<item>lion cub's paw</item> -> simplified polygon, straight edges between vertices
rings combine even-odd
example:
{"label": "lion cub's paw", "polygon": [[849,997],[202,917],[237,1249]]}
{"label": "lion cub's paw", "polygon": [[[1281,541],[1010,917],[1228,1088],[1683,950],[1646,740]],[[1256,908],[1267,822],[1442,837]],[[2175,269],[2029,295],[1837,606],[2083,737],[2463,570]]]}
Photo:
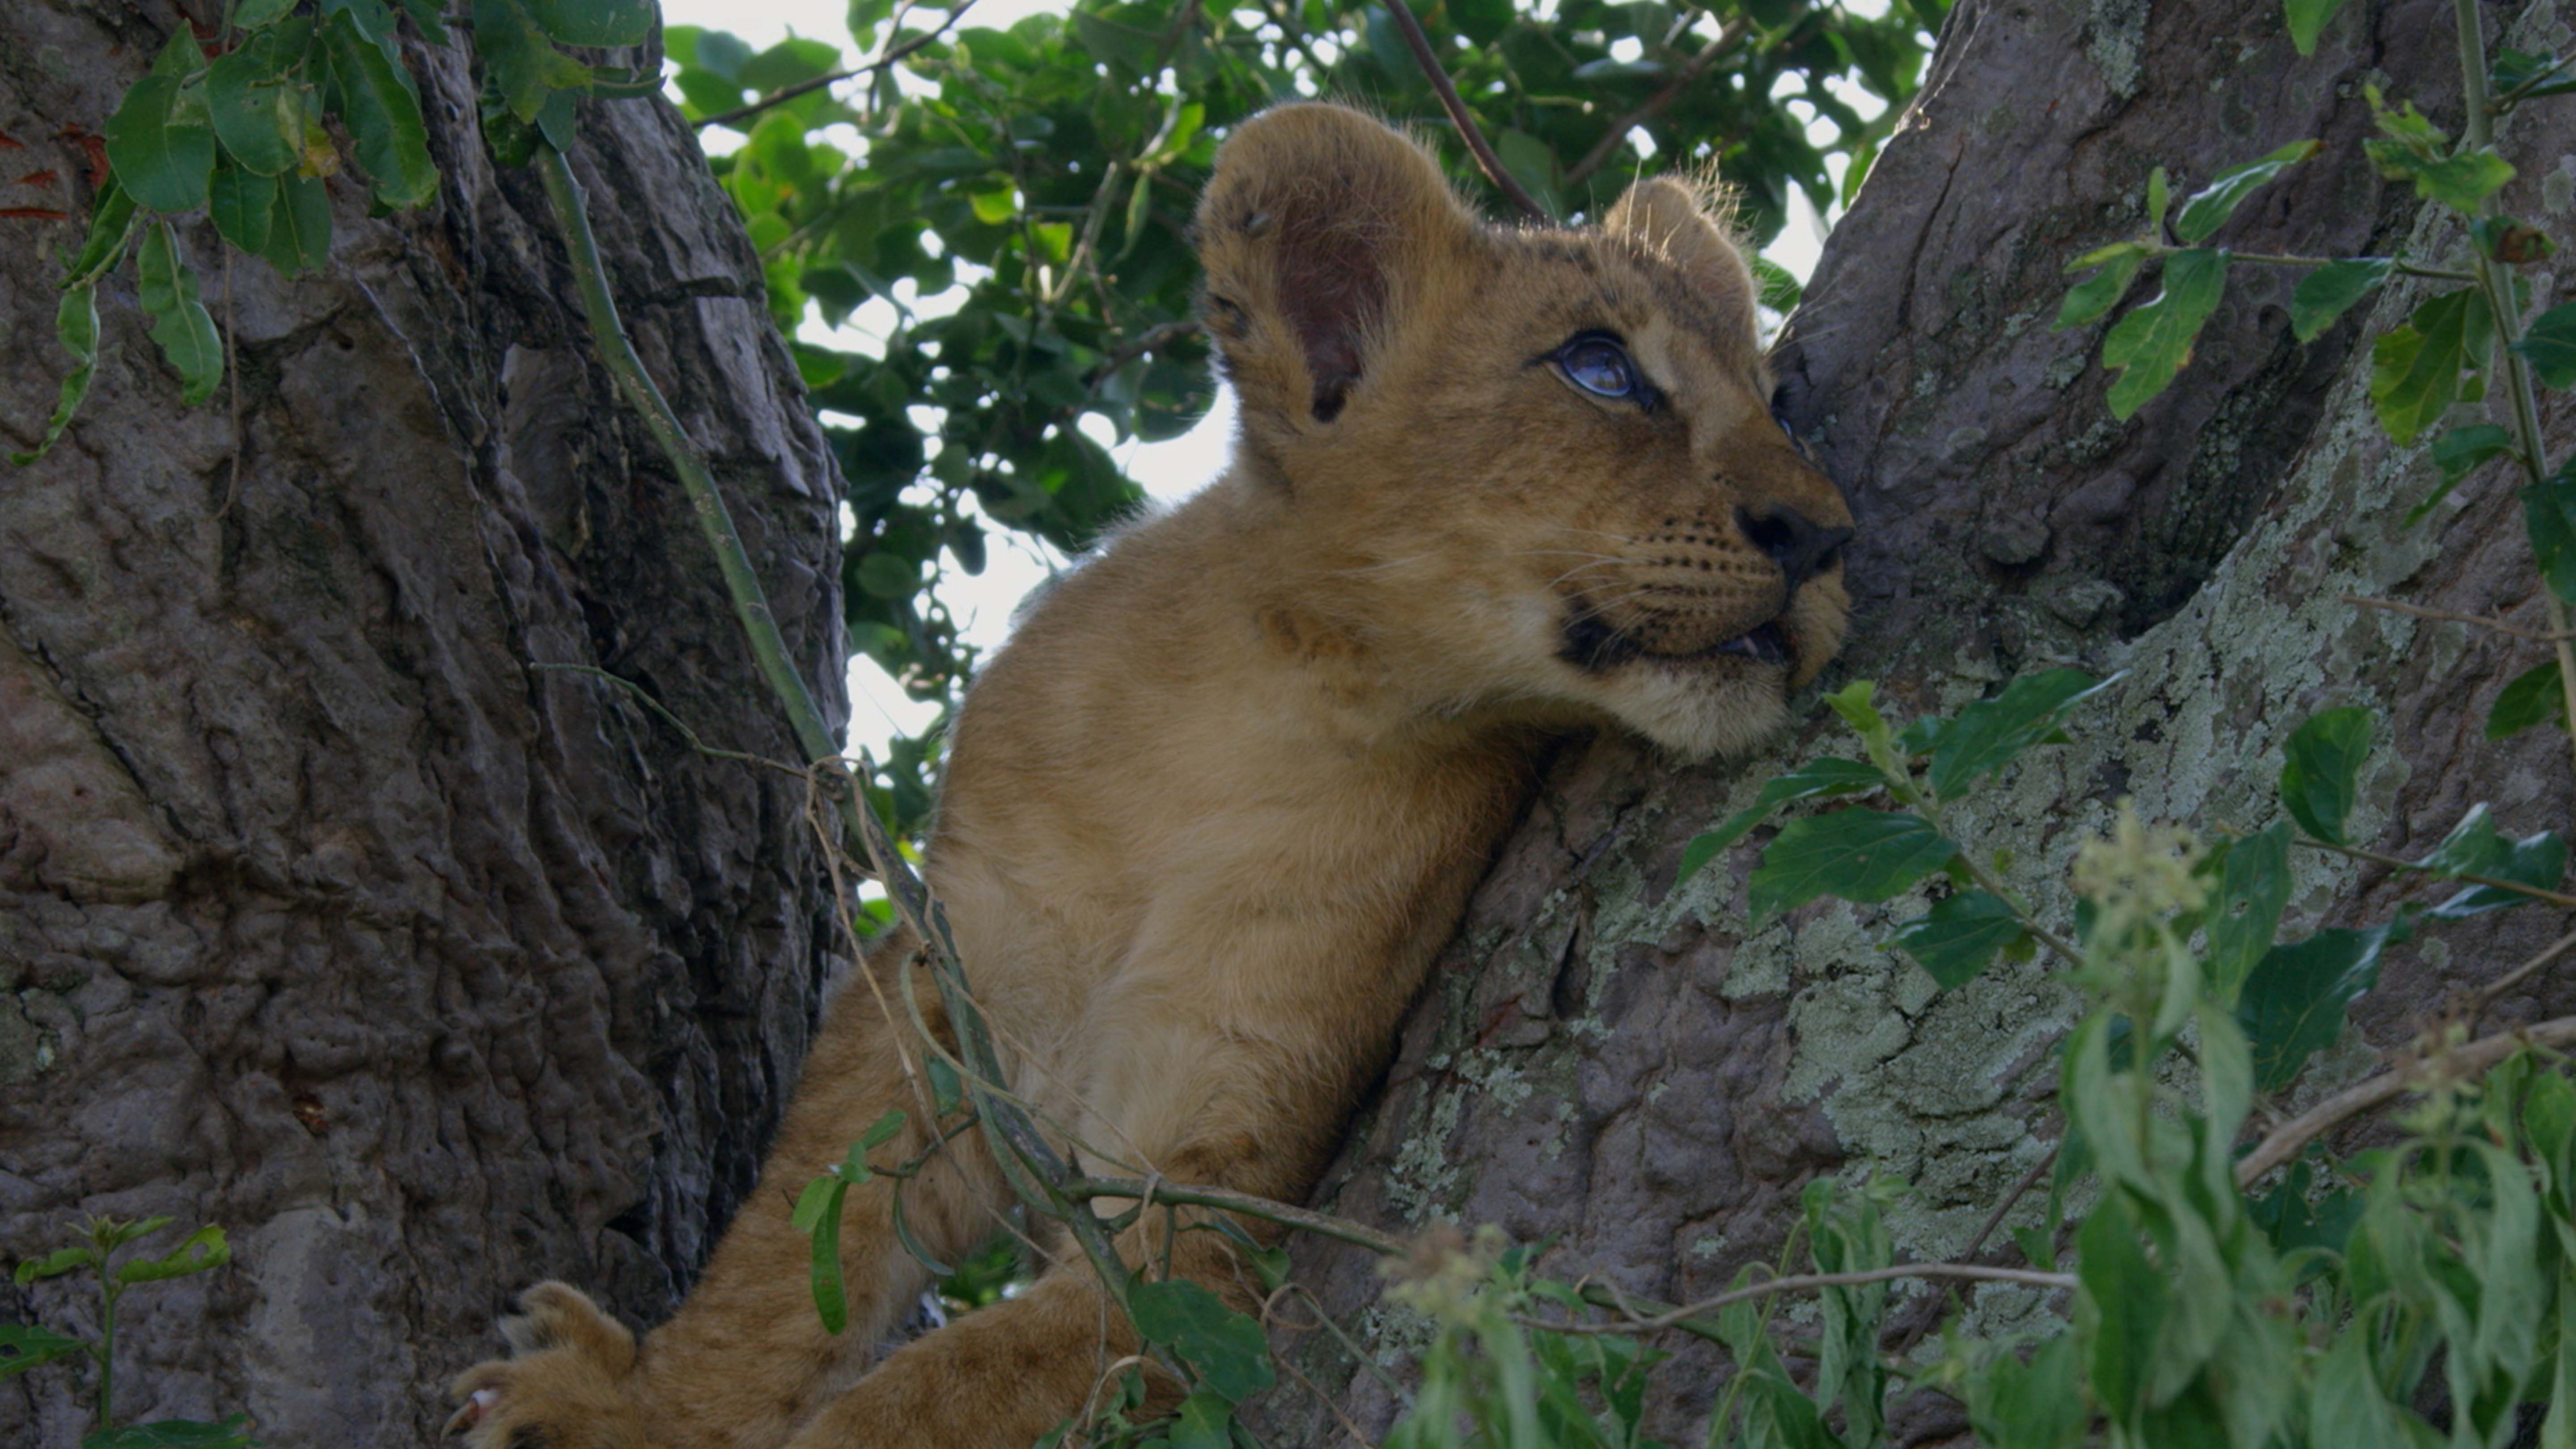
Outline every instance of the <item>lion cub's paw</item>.
{"label": "lion cub's paw", "polygon": [[551,1280],[528,1289],[518,1301],[522,1312],[498,1325],[513,1351],[512,1358],[479,1363],[460,1376],[451,1391],[461,1404],[446,1426],[448,1434],[465,1434],[472,1449],[652,1449],[633,1374],[637,1351],[633,1335],[574,1287]]}

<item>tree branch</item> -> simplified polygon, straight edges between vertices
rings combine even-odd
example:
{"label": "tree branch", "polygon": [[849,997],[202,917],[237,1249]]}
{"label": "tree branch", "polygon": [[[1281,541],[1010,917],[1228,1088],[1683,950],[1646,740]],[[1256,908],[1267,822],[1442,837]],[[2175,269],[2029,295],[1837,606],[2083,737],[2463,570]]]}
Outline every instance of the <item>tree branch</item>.
{"label": "tree branch", "polygon": [[1718,34],[1664,86],[1639,105],[1613,122],[1601,139],[1566,174],[1565,183],[1569,190],[1587,179],[1608,160],[1632,129],[1659,116],[1717,60],[1739,43],[1750,25],[1747,19],[1741,16],[1726,22]]}
{"label": "tree branch", "polygon": [[1440,100],[1453,125],[1488,180],[1531,219],[1546,223],[1554,218],[1511,176],[1491,149],[1439,61],[1406,0],[1385,0],[1384,8],[1397,25],[1418,64]]}
{"label": "tree branch", "polygon": [[699,128],[718,125],[733,126],[736,122],[840,81],[881,71],[939,40],[977,1],[963,0],[930,32],[888,49],[876,59],[862,65],[815,77],[780,88],[748,104],[701,118],[691,124]]}
{"label": "tree branch", "polygon": [[[2405,1094],[2432,1072],[2463,1076],[2488,1068],[2526,1047],[2564,1047],[2576,1043],[2576,1017],[2562,1017],[2530,1027],[2508,1030],[2392,1069],[2325,1100],[2272,1132],[2236,1165],[2236,1181],[2241,1191],[2298,1154],[2307,1144],[2347,1121]],[[2570,943],[2563,941],[2543,956],[2553,956]]]}
{"label": "tree branch", "polygon": [[2344,594],[2341,601],[2355,606],[2398,613],[2429,620],[2460,623],[2484,628],[2515,637],[2538,642],[2555,643],[2571,637],[2567,632],[2551,630],[2532,630],[2489,617],[2428,608],[2391,601]]}

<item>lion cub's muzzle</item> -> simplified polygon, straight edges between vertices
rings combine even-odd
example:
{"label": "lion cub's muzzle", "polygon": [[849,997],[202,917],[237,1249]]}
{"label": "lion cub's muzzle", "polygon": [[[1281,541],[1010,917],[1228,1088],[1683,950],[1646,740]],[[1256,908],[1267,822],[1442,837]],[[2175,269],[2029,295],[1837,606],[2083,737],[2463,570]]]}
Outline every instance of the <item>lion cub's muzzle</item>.
{"label": "lion cub's muzzle", "polygon": [[1854,534],[1850,527],[1820,525],[1793,508],[1777,505],[1760,512],[1738,508],[1732,520],[1665,519],[1660,528],[1633,538],[1633,552],[1567,594],[1559,654],[1575,666],[1597,675],[1641,659],[1681,666],[1733,658],[1802,674],[1801,653],[1820,645],[1828,654],[1837,640],[1802,640],[1793,609],[1803,585],[1839,569],[1842,550]]}

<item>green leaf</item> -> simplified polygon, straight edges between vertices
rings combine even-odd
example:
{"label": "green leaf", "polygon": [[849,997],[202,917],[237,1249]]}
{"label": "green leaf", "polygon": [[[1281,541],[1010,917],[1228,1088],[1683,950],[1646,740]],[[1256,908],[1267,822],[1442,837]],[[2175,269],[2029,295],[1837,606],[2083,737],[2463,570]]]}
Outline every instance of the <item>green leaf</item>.
{"label": "green leaf", "polygon": [[2205,922],[2210,950],[2208,981],[2211,992],[2222,1004],[2234,1006],[2246,977],[2272,946],[2292,885],[2288,861],[2290,834],[2287,823],[2278,823],[2232,843],[2222,867],[2220,885]]}
{"label": "green leaf", "polygon": [[2077,1271],[2083,1294],[2078,1306],[2079,1333],[2088,1320],[2089,1387],[2115,1421],[2125,1419],[2144,1394],[2171,1307],[2167,1276],[2142,1251],[2136,1221],[2124,1191],[2112,1188],[2086,1220],[2077,1237]]}
{"label": "green leaf", "polygon": [[2196,336],[2223,296],[2228,255],[2220,250],[2194,249],[2171,252],[2164,258],[2162,291],[2118,322],[2103,339],[2103,363],[2122,372],[2108,394],[2108,403],[2115,418],[2125,421],[2166,388],[2190,358]]}
{"label": "green leaf", "polygon": [[955,1068],[945,1058],[933,1057],[928,1060],[927,1071],[931,1084],[935,1112],[942,1117],[959,1109],[963,1099],[962,1083]]}
{"label": "green leaf", "polygon": [[81,249],[68,268],[64,289],[90,284],[116,266],[133,229],[137,207],[112,174],[95,198],[91,224]]}
{"label": "green leaf", "polygon": [[246,253],[256,254],[266,248],[279,197],[279,184],[274,177],[259,175],[230,164],[219,164],[211,179],[209,213],[221,237]]}
{"label": "green leaf", "polygon": [[[492,83],[506,109],[523,123],[535,125],[552,91],[587,85],[589,72],[581,63],[555,48],[519,0],[474,0],[475,45]],[[739,99],[739,88],[726,98],[727,107]],[[705,37],[701,43],[702,54],[714,37]]]}
{"label": "green leaf", "polygon": [[1271,1386],[1275,1378],[1262,1331],[1252,1319],[1229,1308],[1205,1287],[1182,1278],[1155,1282],[1139,1282],[1131,1286],[1129,1308],[1137,1330],[1146,1339],[1165,1345],[1200,1374],[1202,1387],[1236,1403]]}
{"label": "green leaf", "polygon": [[283,276],[294,276],[321,268],[328,261],[332,221],[327,185],[319,178],[290,175],[279,179],[279,200],[272,218],[267,244],[259,253]]}
{"label": "green leaf", "polygon": [[81,1449],[247,1449],[253,1443],[246,1415],[235,1414],[218,1423],[173,1420],[126,1426],[94,1432],[82,1438]]}
{"label": "green leaf", "polygon": [[[98,331],[94,284],[83,284],[64,291],[57,307],[57,341],[73,357],[74,365],[62,384],[57,405],[36,448],[10,453],[11,464],[23,468],[41,459],[61,436],[85,399],[95,372]],[[22,1264],[19,1271],[25,1273],[27,1265]]]}
{"label": "green leaf", "polygon": [[55,1360],[85,1353],[89,1346],[85,1341],[64,1336],[33,1325],[0,1321],[0,1380]]}
{"label": "green leaf", "polygon": [[1759,302],[1762,307],[1784,315],[1796,309],[1803,301],[1803,285],[1794,274],[1770,259],[1757,254],[1752,263],[1759,293]]}
{"label": "green leaf", "polygon": [[14,1270],[13,1281],[19,1286],[54,1277],[91,1265],[96,1261],[95,1251],[89,1244],[78,1244],[57,1250],[43,1257],[20,1262]]}
{"label": "green leaf", "polygon": [[2303,56],[2312,55],[2322,31],[2347,0],[2286,0],[2285,7],[2287,24],[2297,52]]}
{"label": "green leaf", "polygon": [[2481,291],[2464,288],[2429,299],[2415,310],[2408,323],[2379,337],[2374,344],[2370,392],[2384,428],[2396,444],[2406,445],[2439,419],[2459,396],[2462,369],[2475,370],[2492,341],[2493,318]]}
{"label": "green leaf", "polygon": [[1955,989],[1980,975],[1998,952],[2023,936],[2021,921],[2006,902],[1983,890],[1963,890],[1936,903],[1927,914],[1896,929],[1890,943],[1906,950],[1943,989]]}
{"label": "green leaf", "polygon": [[857,575],[861,588],[870,596],[889,600],[908,599],[920,589],[920,564],[918,560],[883,551],[873,551],[862,556],[857,565]]}
{"label": "green leaf", "polygon": [[2447,430],[2434,440],[2429,453],[2443,476],[2442,484],[2410,510],[2405,521],[2410,527],[2431,512],[2477,467],[2512,448],[2511,435],[2500,425],[2476,424]]}
{"label": "green leaf", "polygon": [[2099,263],[2099,271],[2069,289],[2053,326],[2059,330],[2091,322],[2107,314],[2124,299],[2149,254],[2143,243],[2121,243],[2092,252],[2071,265],[2071,269]]}
{"label": "green leaf", "polygon": [[302,160],[305,117],[302,87],[285,68],[302,55],[281,56],[280,32],[267,32],[211,63],[205,83],[205,96],[211,127],[225,150],[241,168],[262,176],[275,176],[296,168]]}
{"label": "green leaf", "polygon": [[2489,147],[2430,156],[2422,149],[2397,140],[2374,139],[2364,142],[2364,149],[2385,178],[2411,181],[2418,195],[2464,214],[2473,213],[2485,200],[2513,179],[2516,169]]}
{"label": "green leaf", "polygon": [[1742,837],[1783,804],[1802,799],[1863,793],[1885,787],[1887,782],[1877,767],[1861,762],[1829,757],[1808,763],[1765,782],[1753,805],[1724,820],[1716,829],[1695,838],[1685,847],[1675,882],[1676,886],[1694,876],[1706,863]]}
{"label": "green leaf", "polygon": [[199,1228],[174,1251],[160,1258],[129,1261],[117,1268],[116,1277],[120,1284],[142,1283],[193,1275],[223,1266],[232,1260],[224,1229],[212,1223]]}
{"label": "green leaf", "polygon": [[845,1331],[849,1316],[838,1244],[844,1199],[851,1184],[846,1178],[828,1174],[808,1182],[792,1212],[791,1225],[795,1231],[810,1236],[809,1283],[817,1314],[827,1333],[836,1336]]}
{"label": "green leaf", "polygon": [[656,12],[653,0],[530,0],[529,8],[536,22],[555,40],[567,45],[595,47],[617,47],[641,44],[649,36]]}
{"label": "green leaf", "polygon": [[2294,334],[2301,342],[2313,341],[2331,327],[2337,319],[2390,276],[2396,262],[2391,258],[2357,258],[2331,262],[2304,275],[2294,289],[2289,308]]}
{"label": "green leaf", "polygon": [[1968,1411],[1979,1442],[1994,1449],[2074,1449],[2081,1444],[2089,1415],[2079,1386],[2076,1333],[2059,1333],[2034,1351],[2026,1365],[2008,1344],[1993,1352],[1969,1382]]}
{"label": "green leaf", "polygon": [[373,181],[378,201],[398,209],[425,204],[437,194],[439,174],[429,155],[426,130],[409,76],[361,31],[348,10],[333,13],[324,27],[324,40],[346,108],[344,118],[354,136],[357,159]]}
{"label": "green leaf", "polygon": [[2484,725],[2484,737],[2490,740],[2503,740],[2533,726],[2566,721],[2565,701],[2557,661],[2553,658],[2514,678],[2499,694]]}
{"label": "green leaf", "polygon": [[2329,1046],[2340,1036],[2347,1007],[2375,985],[2383,948],[2407,934],[2401,922],[2394,921],[2366,929],[2330,929],[2301,942],[2272,948],[2248,977],[2235,1014],[2254,1056],[2257,1088],[2268,1093],[2290,1085],[2312,1054]]}
{"label": "green leaf", "polygon": [[890,1110],[870,1125],[858,1141],[856,1155],[875,1149],[894,1139],[903,1129],[907,1121],[906,1113],[900,1108]]}
{"label": "green leaf", "polygon": [[1863,903],[1887,900],[1943,867],[1958,854],[1958,846],[1940,835],[1919,814],[1847,809],[1792,821],[1769,846],[1749,882],[1750,914],[1757,923],[1828,894]]}
{"label": "green leaf", "polygon": [[2295,821],[2313,837],[2334,844],[2349,844],[2344,835],[2358,795],[2359,774],[2370,746],[2374,719],[2366,708],[2340,708],[2319,713],[2303,723],[2287,742],[2279,786],[2284,804]]}
{"label": "green leaf", "polygon": [[2162,166],[2157,166],[2149,173],[2146,196],[2147,230],[2151,237],[2161,238],[2170,201],[2170,184],[2168,174]]}
{"label": "green leaf", "polygon": [[[2564,880],[2568,853],[2566,841],[2554,832],[2543,831],[2511,843],[2499,857],[2490,858],[2487,868],[2472,872],[2477,875],[2555,892]],[[2436,919],[2456,920],[2483,913],[2532,903],[2534,896],[2496,886],[2475,886],[2434,907],[2430,913]]]}
{"label": "green leaf", "polygon": [[1965,707],[1941,733],[1933,750],[1927,778],[1934,792],[1947,800],[1977,779],[1996,770],[2053,733],[2068,710],[2115,684],[2120,676],[2099,681],[2077,669],[2055,669],[2015,678],[1997,697]]}
{"label": "green leaf", "polygon": [[215,134],[206,124],[188,122],[179,111],[182,84],[170,76],[154,74],[137,81],[105,125],[106,148],[111,166],[125,191],[142,206],[170,213],[193,211],[206,205],[208,181],[215,155]]}
{"label": "green leaf", "polygon": [[231,22],[237,29],[250,30],[270,24],[292,12],[297,0],[235,0],[231,12]]}
{"label": "green leaf", "polygon": [[212,396],[223,375],[223,347],[210,314],[200,301],[197,275],[177,255],[172,230],[165,221],[148,228],[138,254],[139,302],[153,321],[150,334],[183,382],[182,401],[192,406]]}
{"label": "green leaf", "polygon": [[2319,140],[2301,140],[2284,145],[2257,160],[2220,172],[2207,186],[2186,200],[2174,226],[2177,237],[2185,243],[2202,241],[2223,225],[2245,198],[2290,167],[2318,154],[2324,147]]}
{"label": "green leaf", "polygon": [[2519,98],[2524,100],[2576,92],[2576,76],[2569,73],[2566,63],[2553,54],[2537,54],[2500,46],[2495,49],[2490,76],[2490,94],[2499,98],[2526,85],[2534,87]]}
{"label": "green leaf", "polygon": [[2537,568],[2553,594],[2563,601],[2576,600],[2576,455],[2572,455],[2540,483],[2520,490],[2525,506],[2527,534]]}
{"label": "green leaf", "polygon": [[1169,1449],[1232,1449],[1231,1427],[1233,1418],[1233,1402],[1210,1389],[1199,1389],[1179,1405],[1169,1426]]}
{"label": "green leaf", "polygon": [[2576,302],[2554,308],[2533,319],[2522,339],[2513,345],[2531,361],[2535,373],[2544,384],[2553,388],[2565,388],[2576,384]]}

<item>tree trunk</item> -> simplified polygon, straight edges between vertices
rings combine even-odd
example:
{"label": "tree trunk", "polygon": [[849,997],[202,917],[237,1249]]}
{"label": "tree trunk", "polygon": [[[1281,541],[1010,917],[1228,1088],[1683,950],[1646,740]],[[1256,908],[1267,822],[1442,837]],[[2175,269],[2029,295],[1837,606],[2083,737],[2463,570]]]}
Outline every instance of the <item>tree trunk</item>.
{"label": "tree trunk", "polygon": [[[82,1212],[220,1223],[237,1246],[231,1269],[137,1290],[124,1313],[120,1419],[253,1413],[263,1442],[284,1449],[430,1444],[455,1370],[498,1349],[491,1321],[521,1285],[561,1274],[647,1321],[661,1317],[750,1183],[760,1143],[803,1054],[821,981],[844,954],[797,778],[706,758],[619,685],[538,664],[593,665],[659,700],[709,744],[789,760],[798,752],[753,672],[682,494],[597,365],[544,198],[530,172],[498,173],[480,145],[460,46],[415,48],[443,191],[429,211],[371,220],[356,176],[332,181],[337,237],[327,274],[289,282],[189,223],[179,236],[237,350],[234,380],[208,407],[183,408],[135,307],[131,266],[103,290],[100,376],[83,415],[44,463],[0,472],[0,1261],[38,1255]],[[585,106],[576,162],[640,350],[723,478],[789,639],[837,716],[841,670],[834,469],[762,304],[758,261],[680,121],[658,101]],[[0,125],[9,175],[54,168],[63,182],[9,186],[7,204],[86,209],[83,148],[181,16],[164,1],[16,0],[0,9]],[[0,435],[32,445],[67,361],[51,339],[55,281],[78,224],[0,220]],[[0,1442],[46,1449],[78,1441],[85,1401],[58,1365],[0,1382]],[[90,1301],[66,1279],[0,1293],[0,1316],[87,1329]]]}
{"label": "tree trunk", "polygon": [[[1793,419],[1850,498],[1862,529],[1848,565],[1859,607],[1841,679],[1874,678],[1898,715],[1955,709],[2016,672],[2068,663],[2126,678],[2071,721],[2075,743],[2036,751],[1951,818],[1974,853],[2010,852],[2009,879],[2059,914],[2072,850],[2131,795],[2147,819],[2257,829],[2274,817],[2280,740],[2318,708],[2369,705],[2398,749],[2367,777],[2358,835],[2419,855],[2483,798],[2516,833],[2566,825],[2571,799],[2567,736],[2547,729],[2489,744],[2479,729],[2502,683],[2547,658],[2544,644],[2352,606],[2355,594],[2545,625],[2512,478],[2497,464],[2411,531],[2404,515],[2439,479],[2420,447],[2392,449],[2370,414],[2366,339],[2399,323],[2425,289],[2397,285],[2312,346],[2291,339],[2285,307],[2295,273],[2242,265],[2177,385],[2124,426],[2106,412],[2099,326],[2052,332],[2069,258],[2140,231],[2147,171],[2163,164],[2185,195],[2216,170],[2311,136],[2327,149],[2248,203],[2218,241],[2248,252],[2389,253],[2464,263],[2463,228],[2363,161],[2369,79],[2459,132],[2457,63],[2447,3],[2401,0],[2349,5],[2310,59],[2295,56],[2274,0],[2240,6],[1960,0],[1919,100],[1833,237],[1777,355]],[[1677,1302],[1719,1292],[1742,1266],[1779,1256],[1810,1178],[1892,1172],[1918,1190],[1891,1217],[1900,1253],[1954,1257],[2053,1143],[2054,1042],[2075,1012],[2058,963],[2003,964],[1949,993],[1879,942],[1923,897],[1863,909],[1832,901],[1748,932],[1743,891],[1760,835],[1674,889],[1680,850],[1791,760],[1856,750],[1821,708],[1796,739],[1755,760],[1676,770],[1623,738],[1569,747],[1487,881],[1316,1206],[1399,1231],[1440,1219],[1499,1224],[1515,1241],[1553,1240],[1544,1267]],[[2510,912],[2401,949],[2303,1092],[2349,1084],[2459,982],[2492,977],[2559,932],[2540,912]],[[1375,1356],[1422,1340],[1362,1253],[1305,1241],[1293,1271]],[[1273,1344],[1372,1436],[1396,1410],[1382,1377],[1293,1307]],[[2564,233],[2571,113],[2541,105],[2503,131],[2519,171],[2504,208]],[[2403,883],[2310,855],[2290,928],[2384,918]],[[1706,1346],[1668,1334],[1657,1436],[1694,1443],[1722,1370]],[[1267,1409],[1271,1443],[1345,1443],[1333,1410],[1291,1383]],[[2553,5],[2484,6],[2490,39],[2566,53]],[[2501,1005],[2491,1023],[2576,1011],[2564,973]],[[2032,1293],[1990,1286],[1975,1297],[1989,1327],[2034,1310]],[[1919,1435],[1962,1428],[1933,1401],[1899,1419]],[[2553,301],[2556,278],[2534,275],[2536,306]]]}

